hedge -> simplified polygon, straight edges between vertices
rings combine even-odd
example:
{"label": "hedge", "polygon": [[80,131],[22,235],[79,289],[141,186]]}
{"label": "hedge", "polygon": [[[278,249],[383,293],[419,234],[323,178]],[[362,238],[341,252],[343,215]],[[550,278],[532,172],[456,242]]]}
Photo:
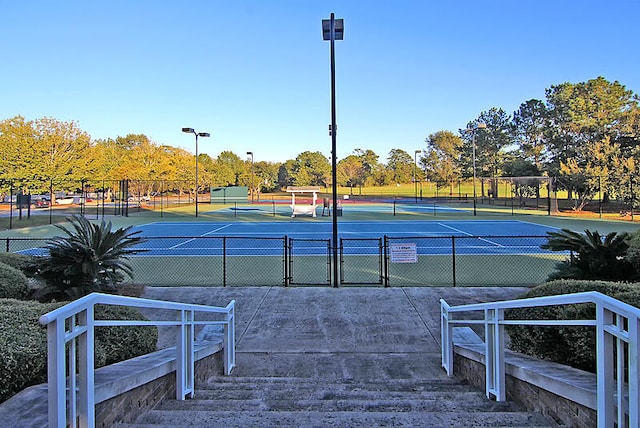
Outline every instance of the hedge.
{"label": "hedge", "polygon": [[[510,349],[522,353],[589,371],[595,372],[596,365],[595,344],[595,327],[568,326],[552,327],[528,326],[506,326],[510,339]],[[640,307],[640,283],[623,283],[600,281],[574,280],[558,280],[548,282],[532,289],[519,298],[529,298],[592,291],[597,291],[631,305]],[[590,304],[550,306],[545,307],[513,309],[505,312],[506,319],[595,319],[595,305]]]}
{"label": "hedge", "polygon": [[35,273],[36,268],[36,264],[39,258],[36,256],[27,255],[23,254],[6,252],[0,252],[0,263],[4,263],[23,272],[25,275],[30,276]]}
{"label": "hedge", "polygon": [[7,264],[0,262],[0,298],[22,299],[26,296],[29,290],[27,278],[21,271]]}
{"label": "hedge", "polygon": [[[0,378],[4,380],[0,384],[0,403],[28,386],[46,382],[47,370],[46,356],[47,352],[46,327],[39,324],[40,316],[69,302],[41,303],[33,301],[21,301],[13,299],[0,299],[0,365]],[[131,327],[127,326],[96,328],[96,367],[102,366],[152,352],[156,350],[157,338],[157,328],[149,326]],[[98,306],[95,311],[97,319],[146,319],[134,308],[111,306]]]}
{"label": "hedge", "polygon": [[640,230],[632,234],[628,242],[629,246],[627,250],[626,257],[627,261],[632,264],[636,271],[640,276]]}

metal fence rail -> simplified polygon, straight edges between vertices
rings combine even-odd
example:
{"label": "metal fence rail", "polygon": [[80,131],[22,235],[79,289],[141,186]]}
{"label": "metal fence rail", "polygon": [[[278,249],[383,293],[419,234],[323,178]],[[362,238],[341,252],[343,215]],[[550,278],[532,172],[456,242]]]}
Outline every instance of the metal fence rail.
{"label": "metal fence rail", "polygon": [[[504,325],[559,326],[594,326],[596,335],[597,375],[597,427],[638,427],[640,422],[640,378],[638,361],[640,357],[640,310],[596,291],[564,295],[456,306],[451,306],[441,298],[441,322],[442,366],[451,377],[454,373],[453,327],[463,325],[483,325],[485,332],[486,395],[500,401],[506,400],[505,343]],[[536,307],[556,305],[572,305],[586,303],[595,304],[594,318],[582,320],[563,320],[537,319],[513,320],[505,318],[505,311],[514,308]],[[482,319],[474,319],[469,316],[473,311],[483,314]]]}
{"label": "metal fence rail", "polygon": [[[540,245],[548,241],[546,236],[385,236],[381,238],[344,238],[340,240],[340,285],[362,284],[392,286],[531,286],[545,281],[557,263],[567,258],[568,254],[540,250]],[[133,282],[140,285],[159,286],[218,286],[331,285],[331,239],[295,239],[287,237],[256,237],[168,236],[164,237],[148,237],[140,247],[146,251],[128,259],[134,271]],[[43,248],[46,238],[2,238],[3,251],[39,255],[47,254]],[[397,248],[409,248],[410,252],[401,258],[397,257]]]}
{"label": "metal fence rail", "polygon": [[[230,374],[235,365],[235,301],[233,300],[225,307],[217,307],[93,293],[41,316],[39,322],[47,327],[48,403],[49,427],[95,427],[94,364],[95,345],[94,340],[95,328],[104,326],[145,325],[175,327],[178,332],[176,336],[176,399],[193,398],[195,392],[194,373],[195,350],[194,345],[196,326],[216,325],[223,326],[224,374]],[[177,321],[167,321],[154,319],[129,321],[95,319],[94,307],[99,304],[174,311],[177,317]],[[217,320],[203,320],[202,315],[215,315]]]}
{"label": "metal fence rail", "polygon": [[[475,200],[478,210],[484,215],[514,215],[519,212],[544,214],[552,216],[577,211],[588,213],[593,216],[613,218],[619,220],[637,221],[640,187],[636,175],[622,176],[577,176],[549,177],[478,177],[475,192],[469,179],[460,180],[452,186],[440,187],[432,183],[418,182],[413,193],[403,190],[390,192],[377,187],[362,189],[339,189],[353,201],[374,201],[383,206],[376,210],[380,213],[443,216],[467,216]],[[141,215],[160,218],[170,215],[195,215],[195,180],[43,180],[39,182],[31,177],[0,181],[0,203],[8,209],[8,226],[11,230],[15,223],[28,223],[34,214],[37,218],[36,224],[62,224],[67,216],[78,214],[94,219],[103,219],[107,216]],[[246,199],[222,201],[228,204],[237,203],[228,213],[234,216],[254,216],[259,212],[271,216],[289,216],[291,212],[286,203],[278,213],[275,200],[283,194],[258,194],[257,201],[247,195]],[[220,206],[211,205],[211,189],[200,189],[198,198],[201,216],[221,214]],[[590,192],[585,192],[585,200],[578,197],[582,192],[576,191],[586,179]],[[23,196],[32,199],[31,203],[24,201]],[[46,199],[46,204],[36,203]]]}
{"label": "metal fence rail", "polygon": [[384,279],[383,260],[383,238],[341,238],[339,247],[340,255],[340,284],[359,284],[364,285],[383,284]]}
{"label": "metal fence rail", "polygon": [[331,240],[327,239],[297,239],[289,238],[288,243],[288,276],[285,280],[285,285],[331,285]]}

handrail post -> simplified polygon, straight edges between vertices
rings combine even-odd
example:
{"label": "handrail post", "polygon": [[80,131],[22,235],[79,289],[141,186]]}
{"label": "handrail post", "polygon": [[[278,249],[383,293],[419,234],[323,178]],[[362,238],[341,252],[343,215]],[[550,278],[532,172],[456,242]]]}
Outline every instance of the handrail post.
{"label": "handrail post", "polygon": [[453,376],[453,363],[454,359],[453,336],[452,325],[449,324],[449,312],[445,306],[445,302],[441,299],[441,346],[442,366],[446,371],[448,376]]}
{"label": "handrail post", "polygon": [[223,346],[224,354],[224,369],[225,375],[229,375],[235,364],[235,299],[227,306],[227,312],[225,317]]}
{"label": "handrail post", "polygon": [[614,400],[614,365],[612,356],[613,348],[613,336],[606,334],[605,325],[611,324],[613,317],[611,312],[607,310],[601,302],[596,303],[596,359],[597,365],[596,369],[597,383],[597,424],[599,428],[609,427],[614,426],[615,417]]}
{"label": "handrail post", "polygon": [[47,325],[47,347],[48,361],[47,365],[48,377],[48,423],[50,427],[66,427],[66,415],[65,352],[65,341],[64,320],[54,320]]}
{"label": "handrail post", "polygon": [[486,366],[486,396],[491,399],[491,394],[495,396],[496,401],[506,401],[505,386],[505,363],[504,340],[504,327],[501,322],[504,320],[504,309],[493,308],[491,309],[485,309],[485,344]]}
{"label": "handrail post", "polygon": [[629,356],[628,368],[629,388],[629,426],[639,426],[640,422],[640,395],[638,392],[638,385],[640,377],[640,345],[639,341],[640,321],[638,318],[629,318],[628,322],[629,338],[628,348]]}
{"label": "handrail post", "polygon": [[179,310],[180,323],[179,332],[177,339],[176,354],[176,400],[184,400],[187,395],[192,399],[194,394],[194,312],[190,310]]}
{"label": "handrail post", "polygon": [[[94,356],[94,305],[90,303],[85,310],[79,313],[77,322],[80,327],[85,327],[86,331],[78,337],[78,359],[79,365],[78,369],[79,373],[78,379],[79,387],[79,426],[93,428],[95,425],[95,407]],[[72,384],[70,388],[76,386]],[[72,397],[76,394],[71,394]]]}

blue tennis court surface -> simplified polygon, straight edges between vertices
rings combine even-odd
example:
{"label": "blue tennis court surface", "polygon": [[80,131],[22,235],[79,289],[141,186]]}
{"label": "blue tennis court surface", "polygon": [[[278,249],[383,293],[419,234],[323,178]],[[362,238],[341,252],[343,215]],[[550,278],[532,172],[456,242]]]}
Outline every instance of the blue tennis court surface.
{"label": "blue tennis court surface", "polygon": [[[451,239],[444,239],[453,236],[466,239],[457,239],[456,250],[461,254],[495,254],[548,253],[538,247],[546,241],[547,232],[557,229],[546,226],[518,221],[458,221],[338,222],[339,239],[358,240],[377,239],[387,235],[395,242],[416,241],[419,255],[447,254],[451,252]],[[283,248],[255,245],[259,238],[282,238],[286,236],[295,240],[329,240],[332,236],[332,223],[328,221],[293,221],[288,222],[240,222],[234,223],[212,222],[189,222],[185,223],[159,222],[138,226],[133,230],[141,230],[141,236],[151,238],[140,247],[147,250],[144,255],[182,256],[197,255],[221,255],[224,250],[231,255],[281,255]],[[364,241],[362,245],[356,245],[346,254],[368,254],[375,251],[375,246]],[[315,254],[323,247],[319,246],[315,249],[309,249],[309,254]],[[222,248],[222,236],[227,238],[226,250]]]}
{"label": "blue tennis court surface", "polygon": [[[408,221],[388,222],[384,221],[348,222],[338,222],[339,236],[343,238],[366,238],[388,236],[417,236],[421,237],[450,236],[543,236],[557,228],[520,221],[492,221],[488,220],[470,221]],[[145,237],[162,237],[185,236],[192,237],[215,236],[258,237],[282,237],[286,235],[293,238],[316,239],[329,239],[332,235],[332,223],[328,221],[324,222],[291,221],[289,222],[237,222],[233,223],[217,222],[157,222],[135,227],[134,230],[140,230]]]}
{"label": "blue tennis court surface", "polygon": [[[378,203],[364,204],[353,204],[345,205],[345,209],[351,211],[379,213],[389,213],[393,212],[402,213],[419,213],[423,214],[440,213],[458,213],[471,215],[471,211],[467,209],[454,208],[448,206],[433,204],[425,204],[405,203],[399,202],[394,204],[395,200],[382,200]],[[243,214],[270,215],[276,212],[290,214],[291,210],[288,204],[280,202],[274,206],[264,202],[263,203],[252,205],[241,205],[204,212],[211,214],[225,212],[233,214],[241,213]],[[320,205],[316,211],[317,215],[321,215],[322,210]]]}

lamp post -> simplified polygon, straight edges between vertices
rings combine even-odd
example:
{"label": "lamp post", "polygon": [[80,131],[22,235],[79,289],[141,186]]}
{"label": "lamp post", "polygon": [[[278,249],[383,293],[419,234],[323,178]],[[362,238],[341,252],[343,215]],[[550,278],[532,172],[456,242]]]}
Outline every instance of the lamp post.
{"label": "lamp post", "polygon": [[245,153],[251,157],[251,202],[253,205],[254,201],[254,157],[253,152],[249,151]]}
{"label": "lamp post", "polygon": [[197,133],[193,128],[182,128],[182,132],[189,133],[193,133],[195,136],[195,216],[198,217],[198,137],[210,137],[210,133],[202,132]]}
{"label": "lamp post", "polygon": [[417,155],[418,153],[422,153],[422,150],[415,150],[414,155],[414,170],[413,174],[414,186],[415,204],[416,203],[418,202],[417,181]]}
{"label": "lamp post", "polygon": [[482,122],[478,122],[474,128],[468,128],[467,131],[472,133],[472,151],[473,173],[473,215],[476,216],[477,214],[477,203],[476,180],[476,136],[477,130],[482,129],[486,129],[486,124]]}
{"label": "lamp post", "polygon": [[334,44],[335,40],[343,40],[344,28],[343,19],[335,19],[334,13],[331,13],[330,19],[322,19],[323,40],[330,41],[331,86],[331,128],[330,132],[332,139],[332,149],[331,153],[332,159],[332,183],[333,189],[332,193],[333,209],[332,223],[333,255],[333,281],[334,287],[338,287],[338,243],[337,204],[337,172],[336,149],[336,136],[337,132],[336,121],[335,88],[335,59]]}

